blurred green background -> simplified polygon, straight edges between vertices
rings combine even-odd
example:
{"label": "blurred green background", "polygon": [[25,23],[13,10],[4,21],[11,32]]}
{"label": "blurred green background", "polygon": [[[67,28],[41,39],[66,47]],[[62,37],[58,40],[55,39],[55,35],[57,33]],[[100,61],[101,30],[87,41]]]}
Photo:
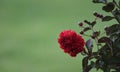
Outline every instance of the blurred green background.
{"label": "blurred green background", "polygon": [[[71,58],[68,54],[64,54],[62,50],[60,49],[58,44],[57,41],[58,36],[60,32],[61,31],[65,29],[72,29],[78,32],[80,31],[80,29],[77,24],[77,23],[86,19],[90,20],[94,20],[94,16],[92,15],[94,11],[105,14],[105,12],[101,11],[101,4],[97,5],[88,0],[0,0],[0,72],[82,72],[82,67],[81,63],[82,57],[80,53],[76,58]],[[101,29],[102,25],[98,24],[97,29]]]}

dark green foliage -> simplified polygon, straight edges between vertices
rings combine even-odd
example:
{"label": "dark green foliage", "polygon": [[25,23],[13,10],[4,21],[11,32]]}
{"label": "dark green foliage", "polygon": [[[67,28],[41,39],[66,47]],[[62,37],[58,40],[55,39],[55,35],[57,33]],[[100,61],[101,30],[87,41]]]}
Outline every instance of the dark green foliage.
{"label": "dark green foliage", "polygon": [[112,12],[112,13],[118,22],[119,24],[120,22],[120,10],[116,9]]}
{"label": "dark green foliage", "polygon": [[96,23],[96,21],[93,21],[91,24],[92,28]]}
{"label": "dark green foliage", "polygon": [[120,0],[118,4],[119,4],[119,8],[120,6]]}
{"label": "dark green foliage", "polygon": [[106,43],[112,41],[107,37],[103,37],[99,39],[98,42],[99,43]]}
{"label": "dark green foliage", "polygon": [[115,7],[114,3],[112,2],[107,3],[105,6],[104,5],[102,9],[107,12],[111,12]]}
{"label": "dark green foliage", "polygon": [[82,64],[83,70],[83,72],[88,72],[87,65],[88,67],[88,58],[90,57],[87,57],[83,58]]}
{"label": "dark green foliage", "polygon": [[93,31],[93,36],[96,37],[98,37],[100,35],[100,31],[95,31],[94,33]]}
{"label": "dark green foliage", "polygon": [[115,18],[110,16],[106,16],[101,20],[104,21],[109,21]]}
{"label": "dark green foliage", "polygon": [[[90,35],[85,35],[87,36],[91,36],[89,37],[93,38],[86,41],[86,46],[87,52],[85,49],[86,55],[83,60],[83,72],[91,72],[89,71],[93,68],[97,68],[95,69],[97,70],[101,69],[104,72],[120,72],[120,1],[113,0],[112,2],[108,2],[107,0],[93,0],[93,3],[101,3],[105,5],[101,8],[106,12],[111,12],[113,16],[104,16],[100,17],[97,15],[99,15],[98,13],[94,13],[93,15],[98,18],[101,18],[103,23],[104,22],[110,21],[114,19],[117,20],[118,23],[110,25],[111,24],[108,24],[109,26],[105,28],[105,34],[106,34],[105,36],[101,36],[101,35],[100,31],[96,31],[95,32],[94,27],[97,23],[97,19],[95,19],[95,20],[91,22],[86,20],[84,21],[88,26],[83,29],[84,32],[88,31],[92,31],[92,34]],[[96,44],[98,48],[99,49],[95,52],[92,51],[93,47],[94,49],[93,45],[92,40],[95,40]],[[91,61],[94,59],[96,61]]]}
{"label": "dark green foliage", "polygon": [[113,25],[109,27],[106,29],[106,33],[107,35],[111,35],[112,36],[114,34],[119,34],[120,32],[120,24],[113,24]]}
{"label": "dark green foliage", "polygon": [[82,30],[85,32],[91,29],[90,27],[86,27]]}

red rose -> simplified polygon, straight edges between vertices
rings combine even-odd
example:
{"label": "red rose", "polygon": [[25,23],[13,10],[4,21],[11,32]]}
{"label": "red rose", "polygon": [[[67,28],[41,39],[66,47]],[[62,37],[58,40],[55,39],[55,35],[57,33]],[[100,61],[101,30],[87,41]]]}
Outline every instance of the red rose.
{"label": "red rose", "polygon": [[74,31],[72,30],[65,30],[61,32],[58,39],[58,43],[60,44],[60,48],[64,50],[64,52],[69,54],[70,56],[74,57],[79,53],[82,51],[84,51],[84,45],[85,43],[83,38]]}

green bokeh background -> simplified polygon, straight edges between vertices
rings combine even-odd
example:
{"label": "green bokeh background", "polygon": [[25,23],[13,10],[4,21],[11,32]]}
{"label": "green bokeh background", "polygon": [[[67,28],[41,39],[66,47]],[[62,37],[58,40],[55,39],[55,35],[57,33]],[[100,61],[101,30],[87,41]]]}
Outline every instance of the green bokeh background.
{"label": "green bokeh background", "polygon": [[[64,54],[62,50],[59,47],[57,40],[60,31],[67,29],[72,29],[79,33],[80,29],[77,24],[77,23],[86,19],[90,20],[94,20],[93,12],[96,11],[103,14],[108,14],[101,10],[101,4],[97,5],[88,0],[0,0],[0,72],[82,72],[82,68],[81,61],[83,57],[82,57],[80,53],[77,57],[73,58],[68,55],[69,54]],[[103,24],[99,24],[102,22],[100,22],[96,28],[101,30],[103,28]],[[95,69],[94,71],[90,71],[92,72],[96,72]],[[87,39],[86,37],[83,38]]]}

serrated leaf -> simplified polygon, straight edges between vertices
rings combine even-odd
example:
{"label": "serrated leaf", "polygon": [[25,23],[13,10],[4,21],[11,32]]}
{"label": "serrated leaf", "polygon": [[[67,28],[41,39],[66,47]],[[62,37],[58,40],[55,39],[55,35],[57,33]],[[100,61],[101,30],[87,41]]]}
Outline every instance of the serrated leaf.
{"label": "serrated leaf", "polygon": [[105,21],[109,21],[115,18],[110,16],[106,16],[102,19],[103,23]]}

